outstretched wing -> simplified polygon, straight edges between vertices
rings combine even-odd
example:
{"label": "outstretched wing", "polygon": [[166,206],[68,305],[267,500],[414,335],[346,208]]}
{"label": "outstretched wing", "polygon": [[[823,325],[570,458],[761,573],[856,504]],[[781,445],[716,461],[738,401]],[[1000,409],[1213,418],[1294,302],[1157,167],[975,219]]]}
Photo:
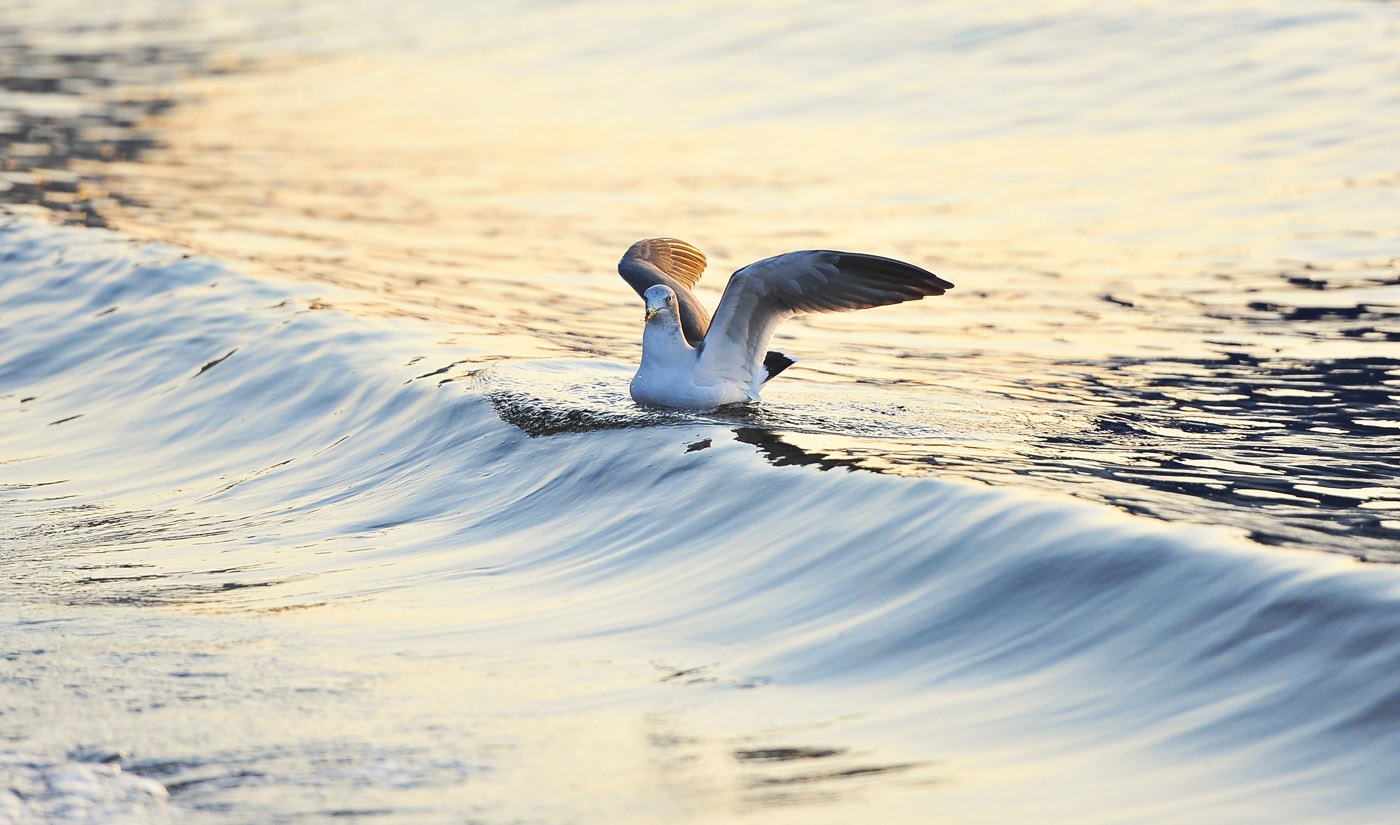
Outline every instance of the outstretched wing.
{"label": "outstretched wing", "polygon": [[753,263],[734,273],[726,288],[704,340],[696,378],[700,380],[739,384],[757,389],[764,375],[762,364],[767,345],[779,324],[796,313],[846,311],[894,304],[943,293],[954,285],[917,266],[879,256],[824,250],[809,250],[788,253]]}
{"label": "outstretched wing", "polygon": [[641,297],[650,286],[663,284],[671,288],[677,295],[683,332],[691,346],[699,347],[710,324],[710,315],[691,291],[700,278],[706,265],[705,256],[695,247],[683,241],[670,238],[655,238],[638,241],[631,246],[618,264],[619,274]]}

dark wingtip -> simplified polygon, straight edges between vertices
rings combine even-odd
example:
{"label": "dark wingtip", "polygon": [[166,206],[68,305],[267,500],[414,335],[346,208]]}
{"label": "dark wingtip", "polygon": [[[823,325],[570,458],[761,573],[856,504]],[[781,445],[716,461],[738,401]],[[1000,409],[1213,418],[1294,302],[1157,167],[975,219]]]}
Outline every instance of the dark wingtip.
{"label": "dark wingtip", "polygon": [[773,351],[769,350],[766,354],[764,361],[764,367],[766,372],[765,383],[775,377],[798,360],[778,351]]}
{"label": "dark wingtip", "polygon": [[837,252],[838,266],[858,271],[873,282],[905,294],[905,300],[943,294],[946,290],[954,288],[954,284],[920,267],[896,259],[861,253]]}

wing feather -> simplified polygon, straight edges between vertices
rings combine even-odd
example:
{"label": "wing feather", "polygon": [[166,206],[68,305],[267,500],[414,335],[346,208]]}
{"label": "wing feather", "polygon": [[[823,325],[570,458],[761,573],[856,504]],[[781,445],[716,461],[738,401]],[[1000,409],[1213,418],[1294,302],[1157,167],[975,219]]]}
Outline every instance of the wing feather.
{"label": "wing feather", "polygon": [[697,372],[698,379],[744,384],[755,389],[762,383],[762,364],[767,346],[779,324],[796,313],[846,311],[888,305],[942,294],[954,285],[917,266],[881,256],[825,250],[808,250],[788,253],[753,263],[734,273],[726,287],[704,341]]}
{"label": "wing feather", "polygon": [[706,264],[705,256],[694,245],[672,238],[655,238],[638,241],[631,246],[618,264],[619,274],[641,297],[650,286],[665,284],[677,294],[683,332],[688,342],[697,348],[701,343],[710,325],[710,314],[691,291],[702,275]]}

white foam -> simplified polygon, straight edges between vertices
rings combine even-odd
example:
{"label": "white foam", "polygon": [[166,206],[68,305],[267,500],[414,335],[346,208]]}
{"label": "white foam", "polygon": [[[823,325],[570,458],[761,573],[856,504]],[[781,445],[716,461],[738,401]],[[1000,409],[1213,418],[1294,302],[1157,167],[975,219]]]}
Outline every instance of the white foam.
{"label": "white foam", "polygon": [[166,787],[153,780],[124,772],[118,764],[50,760],[17,753],[0,753],[0,825],[88,825],[145,825],[171,821]]}

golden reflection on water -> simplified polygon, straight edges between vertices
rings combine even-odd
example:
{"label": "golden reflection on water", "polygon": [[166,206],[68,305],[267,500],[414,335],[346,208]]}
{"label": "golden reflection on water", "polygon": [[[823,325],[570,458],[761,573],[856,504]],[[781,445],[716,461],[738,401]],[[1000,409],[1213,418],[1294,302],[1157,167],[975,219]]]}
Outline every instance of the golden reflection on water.
{"label": "golden reflection on water", "polygon": [[167,147],[140,163],[107,167],[115,187],[136,201],[109,217],[116,227],[298,278],[313,278],[351,289],[365,310],[428,317],[468,333],[490,333],[494,350],[519,355],[578,352],[633,358],[639,337],[633,297],[612,270],[619,253],[640,236],[675,235],[697,243],[711,259],[700,295],[713,305],[729,272],[757,258],[796,248],[844,248],[898,256],[930,268],[959,285],[950,295],[916,305],[789,324],[779,333],[815,366],[846,374],[836,363],[849,354],[867,379],[928,374],[948,354],[1035,352],[1057,357],[1172,352],[1184,339],[1147,332],[1156,323],[1126,304],[1143,289],[1189,295],[1214,266],[1239,270],[1287,247],[1298,229],[1298,202],[1328,208],[1328,226],[1373,227],[1374,205],[1345,195],[1330,149],[1237,162],[1261,131],[1299,129],[1311,115],[1305,107],[1240,124],[1224,123],[1102,133],[1046,130],[928,139],[922,127],[875,113],[735,119],[743,92],[684,96],[685,76],[654,82],[666,96],[634,97],[628,62],[599,60],[597,71],[579,78],[505,59],[374,55],[191,81],[199,102],[176,108],[156,124]]}

